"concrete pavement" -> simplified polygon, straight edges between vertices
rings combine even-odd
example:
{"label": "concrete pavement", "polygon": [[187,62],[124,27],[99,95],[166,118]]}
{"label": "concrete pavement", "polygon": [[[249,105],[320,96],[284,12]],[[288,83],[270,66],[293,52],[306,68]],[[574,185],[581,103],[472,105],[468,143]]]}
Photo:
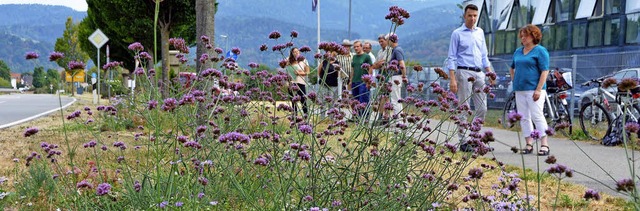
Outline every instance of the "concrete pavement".
{"label": "concrete pavement", "polygon": [[[557,160],[557,164],[562,164],[572,169],[576,172],[572,178],[566,178],[562,180],[579,184],[598,191],[607,193],[614,196],[626,196],[616,191],[616,180],[631,178],[629,157],[633,157],[640,158],[640,152],[625,149],[619,146],[615,147],[610,147],[602,145],[595,141],[591,142],[583,141],[574,141],[561,137],[561,135],[555,135],[549,138],[550,154],[555,156]],[[546,156],[537,156],[537,148],[539,145],[534,144],[534,154],[522,155],[511,151],[512,145],[519,149],[525,146],[524,137],[517,132],[498,128],[492,128],[486,127],[481,131],[490,130],[493,132],[496,141],[489,144],[496,149],[483,157],[491,158],[495,156],[498,160],[511,165],[522,167],[523,159],[524,155],[524,164],[526,168],[537,171],[538,160],[540,164],[540,172],[545,171],[550,165],[545,163]],[[636,162],[634,169],[639,172],[638,165]]]}

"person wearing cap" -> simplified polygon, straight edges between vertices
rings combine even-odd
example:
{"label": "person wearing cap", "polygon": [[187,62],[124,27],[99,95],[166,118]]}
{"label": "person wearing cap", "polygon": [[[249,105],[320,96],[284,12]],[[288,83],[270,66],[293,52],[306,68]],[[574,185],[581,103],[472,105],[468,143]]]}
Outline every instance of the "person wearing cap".
{"label": "person wearing cap", "polygon": [[[452,32],[447,61],[447,69],[449,69],[450,80],[449,87],[451,92],[456,93],[461,106],[469,106],[469,100],[473,101],[475,108],[475,114],[474,118],[484,119],[487,111],[486,93],[482,92],[474,92],[474,90],[483,90],[485,86],[485,73],[482,72],[483,68],[486,72],[491,72],[490,64],[483,30],[475,26],[478,18],[478,6],[469,3],[464,10],[464,24]],[[472,146],[466,142],[464,129],[460,126],[458,133],[460,144],[460,150],[468,152],[474,150]],[[467,115],[464,111],[459,117],[461,123],[467,123]],[[490,79],[492,86],[495,82]]]}
{"label": "person wearing cap", "polygon": [[[352,72],[352,68],[350,64],[352,63],[352,59],[351,48],[352,44],[348,39],[344,39],[341,45],[345,48],[342,52],[338,52],[338,54],[336,58],[338,62],[341,66],[343,71],[346,75],[342,76],[343,75],[340,76],[344,78],[349,77],[349,76]],[[342,81],[348,85],[350,84],[350,79],[349,79],[345,80]],[[347,90],[351,90],[351,87],[347,87]]]}

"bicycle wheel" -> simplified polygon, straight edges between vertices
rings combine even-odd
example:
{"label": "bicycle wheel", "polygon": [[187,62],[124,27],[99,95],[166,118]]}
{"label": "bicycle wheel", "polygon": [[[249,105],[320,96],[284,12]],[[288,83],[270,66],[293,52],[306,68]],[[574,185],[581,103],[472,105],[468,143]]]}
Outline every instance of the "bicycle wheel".
{"label": "bicycle wheel", "polygon": [[607,134],[612,121],[610,115],[602,105],[598,103],[590,103],[582,106],[579,119],[581,127],[587,137],[591,138],[592,140],[601,141]]}
{"label": "bicycle wheel", "polygon": [[517,112],[516,106],[515,95],[513,94],[511,94],[508,100],[507,100],[503,109],[502,122],[502,126],[505,128],[512,128],[514,125],[510,123],[509,124],[508,114],[512,112]]}
{"label": "bicycle wheel", "polygon": [[570,115],[568,105],[564,105],[559,102],[555,103],[559,103],[556,109],[556,114],[558,118],[554,121],[551,123],[553,128],[556,129],[556,127],[560,125],[564,125],[566,127],[564,127],[555,132],[561,132],[563,135],[567,137],[572,134],[572,119]]}

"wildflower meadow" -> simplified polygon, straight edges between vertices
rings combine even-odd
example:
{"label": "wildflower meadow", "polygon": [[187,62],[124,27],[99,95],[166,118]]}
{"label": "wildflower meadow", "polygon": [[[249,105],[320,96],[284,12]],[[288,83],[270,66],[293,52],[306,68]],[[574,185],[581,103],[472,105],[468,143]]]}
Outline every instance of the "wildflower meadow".
{"label": "wildflower meadow", "polygon": [[[560,186],[562,179],[573,175],[571,168],[558,163],[552,155],[545,160],[554,166],[543,172],[526,172],[527,166],[508,166],[493,157],[490,146],[494,139],[492,131],[483,129],[484,120],[476,119],[467,123],[459,120],[458,115],[473,114],[472,110],[452,93],[435,83],[406,84],[408,96],[400,101],[404,107],[402,114],[389,117],[387,124],[381,126],[363,117],[356,122],[348,122],[350,115],[360,112],[374,117],[376,112],[393,111],[390,102],[382,105],[358,103],[345,91],[334,97],[324,89],[308,89],[305,96],[310,113],[294,112],[292,104],[303,99],[288,94],[299,88],[290,84],[292,77],[284,68],[269,70],[255,63],[242,64],[223,56],[223,49],[214,47],[207,35],[198,39],[215,52],[196,56],[202,67],[192,81],[181,83],[176,79],[167,85],[168,93],[161,92],[154,65],[157,61],[146,51],[153,48],[136,42],[128,46],[142,66],[134,70],[137,86],[135,92],[100,101],[106,104],[61,111],[54,116],[62,124],[58,129],[27,127],[19,139],[31,144],[29,153],[15,155],[13,171],[0,178],[0,205],[6,208],[43,210],[151,210],[159,209],[212,210],[441,210],[467,209],[488,210],[533,210],[561,208]],[[257,47],[265,54],[274,54],[283,57],[278,66],[285,67],[290,48],[298,47],[302,53],[300,60],[319,61],[331,58],[331,52],[344,50],[340,44],[331,42],[320,43],[318,53],[313,54],[314,48],[296,45],[297,31],[291,31],[289,35],[274,31],[265,37],[265,44]],[[376,76],[364,75],[363,80],[368,87],[376,87],[371,99],[380,99],[391,84],[382,73]],[[391,7],[384,18],[388,19],[391,33],[411,19],[409,13],[400,7]],[[619,190],[632,194],[631,206],[624,203],[620,207],[639,207],[636,177],[620,181]],[[602,198],[600,192],[588,190],[576,194],[581,196],[571,208],[590,210],[589,205]],[[186,67],[188,47],[182,38],[173,38],[169,41],[173,49],[180,51],[177,57]],[[475,148],[473,152],[458,152],[457,130],[465,131]],[[433,100],[418,98],[417,93],[429,88],[438,96]],[[85,68],[84,62],[73,61],[68,64],[69,70]],[[546,184],[553,184],[552,191],[540,190],[541,178],[546,178]],[[398,70],[398,63],[393,61],[382,68],[389,71]],[[103,69],[120,68],[121,62],[106,63]],[[519,114],[513,112],[508,119],[515,124],[519,119]],[[53,61],[65,56],[53,51],[49,57]],[[541,203],[542,191],[551,198]],[[424,71],[421,66],[415,65],[412,71]],[[241,49],[233,48],[235,55],[243,54]],[[29,53],[26,58],[31,59],[40,55]],[[491,92],[490,87],[476,92]],[[314,67],[311,74],[317,74],[318,67]],[[53,134],[60,139],[47,139]]]}

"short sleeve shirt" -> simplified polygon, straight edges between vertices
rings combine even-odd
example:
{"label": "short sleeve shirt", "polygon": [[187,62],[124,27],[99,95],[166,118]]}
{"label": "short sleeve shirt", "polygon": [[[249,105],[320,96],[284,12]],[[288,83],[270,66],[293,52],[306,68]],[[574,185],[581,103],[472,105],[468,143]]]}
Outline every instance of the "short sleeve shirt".
{"label": "short sleeve shirt", "polygon": [[[398,46],[394,48],[393,49],[391,54],[390,61],[391,61],[395,60],[399,62],[404,60],[404,52],[402,48]],[[401,71],[396,71],[398,72],[393,73],[393,75],[400,75],[402,74]],[[400,68],[399,66],[398,68]]]}
{"label": "short sleeve shirt", "polygon": [[[549,54],[546,48],[542,46],[538,45],[525,55],[524,55],[523,51],[523,47],[518,48],[514,53],[511,68],[514,68],[515,72],[514,71],[513,90],[516,91],[532,91],[536,89],[542,73],[544,71],[549,71]],[[546,85],[547,84],[543,85],[543,89],[546,89]]]}

